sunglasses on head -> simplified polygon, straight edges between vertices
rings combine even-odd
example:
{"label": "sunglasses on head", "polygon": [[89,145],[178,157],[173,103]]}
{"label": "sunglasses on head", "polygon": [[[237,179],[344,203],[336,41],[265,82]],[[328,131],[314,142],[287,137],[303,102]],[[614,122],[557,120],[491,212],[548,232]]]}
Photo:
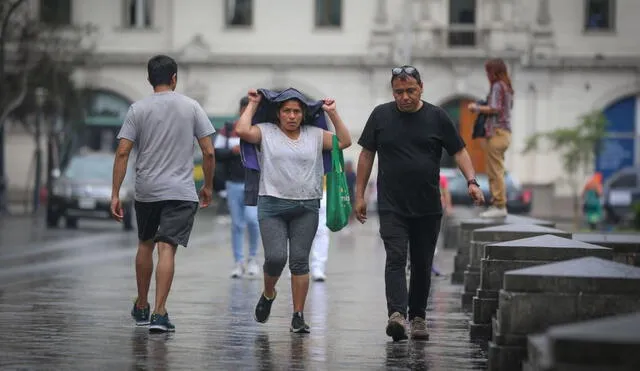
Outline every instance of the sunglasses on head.
{"label": "sunglasses on head", "polygon": [[415,76],[417,73],[417,69],[411,66],[404,66],[402,67],[396,67],[392,69],[392,74],[393,76],[397,76],[403,73],[416,77]]}

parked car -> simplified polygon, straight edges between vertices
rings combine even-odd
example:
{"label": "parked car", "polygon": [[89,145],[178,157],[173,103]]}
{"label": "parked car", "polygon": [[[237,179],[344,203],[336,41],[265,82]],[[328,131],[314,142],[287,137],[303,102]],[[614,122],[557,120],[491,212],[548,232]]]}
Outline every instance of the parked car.
{"label": "parked car", "polygon": [[[528,214],[531,210],[533,192],[528,189],[523,189],[521,185],[514,175],[507,173],[505,179],[507,190],[507,209],[510,214]],[[468,194],[468,188],[466,180],[463,174],[456,168],[441,168],[440,173],[447,178],[453,206],[473,206],[473,201]],[[476,174],[476,177],[487,202],[491,199],[487,174]],[[373,210],[377,210],[377,192],[375,181],[370,181],[368,188],[371,193],[368,199],[370,200],[369,209]]]}
{"label": "parked car", "polygon": [[[507,190],[507,211],[512,214],[526,214],[531,211],[532,199],[532,191],[528,189],[523,189],[519,182],[513,174],[507,172],[505,176],[505,183]],[[466,179],[462,173],[457,169],[453,168],[441,168],[441,174],[447,177],[453,205],[469,206],[473,205],[473,201],[468,194],[468,187]],[[489,186],[489,182],[487,174],[476,174],[476,177],[487,203],[491,201],[491,196]]]}
{"label": "parked car", "polygon": [[613,224],[627,224],[633,221],[634,217],[634,204],[640,202],[640,167],[627,167],[618,171],[609,177],[603,184],[603,193],[602,202],[606,215],[607,221]]}
{"label": "parked car", "polygon": [[[48,228],[56,228],[63,217],[67,228],[77,228],[79,219],[111,219],[110,206],[112,183],[112,174],[114,158],[113,153],[103,152],[90,152],[79,154],[72,158],[67,166],[61,174],[55,174],[51,192],[48,196],[46,219]],[[120,196],[124,211],[123,228],[130,231],[133,227],[133,204],[134,198],[133,169],[129,169],[121,188]],[[129,164],[133,164],[135,159],[130,159]]]}

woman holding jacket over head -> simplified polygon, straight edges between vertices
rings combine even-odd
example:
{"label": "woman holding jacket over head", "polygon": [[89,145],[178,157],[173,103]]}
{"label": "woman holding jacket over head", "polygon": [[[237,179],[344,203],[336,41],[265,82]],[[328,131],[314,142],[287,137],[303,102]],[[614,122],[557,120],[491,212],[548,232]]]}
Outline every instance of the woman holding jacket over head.
{"label": "woman holding jacket over head", "polygon": [[[291,283],[293,302],[293,313],[290,332],[307,333],[311,330],[304,320],[303,312],[309,285],[309,254],[318,225],[320,201],[323,195],[323,151],[332,149],[333,133],[311,125],[303,125],[307,106],[299,99],[290,99],[279,103],[275,122],[268,122],[252,125],[251,121],[263,96],[253,89],[248,92],[249,104],[239,120],[236,129],[238,136],[245,141],[259,146],[258,159],[260,166],[260,174],[258,198],[258,216],[265,257],[264,268],[264,288],[255,310],[255,320],[262,323],[268,320],[273,302],[277,294],[275,287],[289,256],[289,266],[292,274]],[[344,149],[351,145],[350,134],[336,111],[336,105],[334,99],[324,99],[322,108],[334,125],[340,148]]]}

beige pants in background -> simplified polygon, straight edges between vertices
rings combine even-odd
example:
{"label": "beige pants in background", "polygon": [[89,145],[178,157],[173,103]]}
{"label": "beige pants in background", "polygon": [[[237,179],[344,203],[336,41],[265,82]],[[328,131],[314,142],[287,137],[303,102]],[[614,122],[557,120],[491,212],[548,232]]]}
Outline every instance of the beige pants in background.
{"label": "beige pants in background", "polygon": [[496,129],[494,135],[487,139],[486,145],[487,161],[486,165],[490,188],[494,206],[498,208],[505,208],[507,200],[506,198],[505,175],[505,168],[504,163],[506,151],[510,145],[511,135],[509,131],[502,129]]}

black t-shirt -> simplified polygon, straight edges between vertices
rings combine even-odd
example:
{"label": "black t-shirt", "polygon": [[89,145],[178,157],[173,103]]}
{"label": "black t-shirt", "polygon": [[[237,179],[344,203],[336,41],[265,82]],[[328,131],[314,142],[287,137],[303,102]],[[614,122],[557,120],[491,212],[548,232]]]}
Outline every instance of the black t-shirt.
{"label": "black t-shirt", "polygon": [[440,162],[443,148],[451,155],[458,153],[465,145],[449,116],[441,108],[425,102],[419,112],[407,113],[399,111],[395,102],[389,102],[376,107],[371,114],[358,142],[363,148],[378,153],[378,210],[383,211],[392,211],[407,217],[415,217],[442,214],[439,185]]}

